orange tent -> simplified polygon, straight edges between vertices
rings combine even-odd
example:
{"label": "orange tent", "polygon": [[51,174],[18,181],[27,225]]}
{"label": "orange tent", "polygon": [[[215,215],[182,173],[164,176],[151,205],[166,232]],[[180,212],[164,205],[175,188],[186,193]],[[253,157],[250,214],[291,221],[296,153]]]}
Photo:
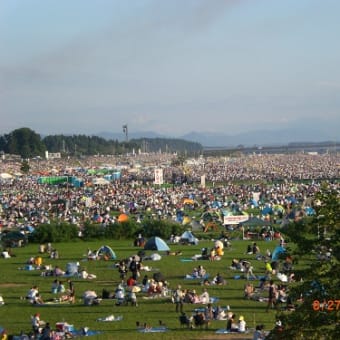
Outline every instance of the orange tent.
{"label": "orange tent", "polygon": [[119,215],[118,218],[118,222],[123,223],[123,222],[127,222],[129,218],[128,215],[127,215],[123,213]]}
{"label": "orange tent", "polygon": [[192,205],[194,204],[194,200],[192,199],[186,198],[183,200],[183,204],[187,204]]}

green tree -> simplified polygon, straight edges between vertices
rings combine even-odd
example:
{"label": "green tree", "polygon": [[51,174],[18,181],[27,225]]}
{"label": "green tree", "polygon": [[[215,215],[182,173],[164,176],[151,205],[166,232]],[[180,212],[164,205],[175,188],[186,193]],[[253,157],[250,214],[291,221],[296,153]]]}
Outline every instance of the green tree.
{"label": "green tree", "polygon": [[[298,275],[302,275],[303,281],[298,283],[291,290],[291,297],[302,297],[302,301],[298,305],[295,311],[291,314],[281,313],[278,317],[283,321],[284,327],[283,332],[272,331],[268,339],[335,339],[340,337],[340,325],[339,321],[340,311],[340,273],[339,269],[340,253],[340,200],[338,191],[331,187],[324,184],[314,203],[316,214],[315,218],[290,225],[286,231],[290,238],[297,246],[297,252],[309,265]],[[330,259],[321,254],[331,251]]]}
{"label": "green tree", "polygon": [[29,172],[30,168],[29,162],[26,160],[24,160],[21,164],[20,170],[24,173],[27,174]]}
{"label": "green tree", "polygon": [[16,154],[20,156],[25,159],[30,158],[36,156],[43,156],[45,149],[45,145],[41,140],[40,136],[32,130],[28,128],[22,128],[14,130],[9,134],[4,136],[6,142],[6,146],[4,151],[11,154]]}

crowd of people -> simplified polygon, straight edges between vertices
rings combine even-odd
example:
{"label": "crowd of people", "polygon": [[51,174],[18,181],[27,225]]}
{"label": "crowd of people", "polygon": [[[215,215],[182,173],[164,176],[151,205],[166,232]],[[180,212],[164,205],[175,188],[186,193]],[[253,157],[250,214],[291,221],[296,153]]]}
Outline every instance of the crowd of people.
{"label": "crowd of people", "polygon": [[[131,158],[125,169],[121,170],[120,180],[110,182],[106,185],[94,185],[92,181],[97,175],[90,174],[87,170],[103,166],[98,159],[90,158],[81,161],[83,166],[75,165],[76,160],[49,160],[30,163],[31,171],[29,176],[19,175],[21,162],[0,161],[0,172],[10,172],[17,175],[7,179],[1,179],[2,194],[0,198],[0,227],[34,226],[43,223],[49,223],[55,219],[66,221],[82,226],[85,220],[96,220],[103,224],[114,223],[115,219],[109,211],[119,211],[133,215],[137,221],[141,221],[146,211],[151,211],[159,218],[176,218],[176,212],[184,205],[183,198],[192,198],[194,203],[191,208],[195,209],[196,205],[213,208],[217,200],[226,208],[243,210],[254,205],[254,193],[256,193],[257,203],[262,207],[269,205],[281,205],[288,208],[292,201],[309,206],[320,187],[319,180],[329,180],[334,188],[339,189],[339,185],[333,180],[340,178],[339,156],[334,154],[313,155],[301,154],[293,155],[254,155],[228,159],[199,159],[185,166],[185,169],[157,163],[165,160],[160,158],[152,165],[158,165],[163,168],[164,176],[171,184],[171,174],[180,171],[186,171],[188,176],[192,178],[194,183],[198,183],[204,174],[206,182],[211,182],[215,185],[209,188],[187,183],[165,189],[149,185],[153,182],[145,182],[145,178],[153,178],[154,166],[140,167],[132,176],[130,170],[138,160]],[[38,179],[41,175],[42,170],[55,176],[64,175],[82,178],[84,186],[78,188],[70,185],[57,185],[39,184]],[[232,180],[261,180],[262,184],[234,185]],[[145,157],[144,164],[150,165],[151,161]],[[303,180],[311,180],[308,184],[300,182]]]}
{"label": "crowd of people", "polygon": [[[176,219],[178,211],[184,207],[183,199],[189,197],[194,202],[190,205],[193,210],[198,207],[208,209],[220,207],[242,211],[257,204],[262,208],[279,205],[288,211],[291,207],[293,201],[300,206],[310,206],[321,185],[319,180],[328,180],[332,188],[340,191],[340,184],[334,180],[340,178],[340,159],[338,155],[327,154],[321,155],[298,154],[294,155],[254,155],[228,159],[199,159],[187,164],[185,169],[169,165],[169,160],[165,156],[148,159],[148,164],[158,165],[164,161],[164,177],[171,180],[175,172],[184,171],[192,180],[192,185],[186,181],[178,185],[172,185],[166,189],[154,186],[144,179],[154,177],[154,166],[138,168],[138,172],[130,172],[134,163],[143,161],[131,158],[126,168],[122,170],[120,179],[104,185],[94,185],[92,181],[94,176],[88,173],[88,169],[99,168],[98,159],[90,158],[77,165],[67,160],[53,160],[31,163],[31,174],[27,176],[19,174],[20,162],[0,161],[0,172],[14,173],[13,178],[1,180],[0,213],[0,228],[36,226],[42,223],[49,223],[57,219],[78,225],[80,233],[85,222],[89,220],[98,222],[104,225],[118,222],[111,211],[117,211],[133,216],[139,223],[147,211],[153,213],[156,218],[164,218]],[[209,310],[211,300],[206,286],[210,284],[227,284],[219,272],[210,282],[206,277],[206,269],[198,265],[191,274],[195,277],[204,279],[201,294],[178,286],[174,291],[172,297],[175,307],[175,311],[183,316],[183,303],[200,303],[208,306],[203,313],[197,312],[193,318],[195,325],[209,325],[208,320],[225,317],[227,321],[226,329],[230,331],[245,332],[246,323],[242,315],[236,318],[235,314]],[[145,275],[143,281],[141,277],[142,263],[133,257],[127,262],[121,261],[118,266],[119,275],[122,282],[113,293],[118,305],[129,300],[134,306],[138,306],[135,287],[142,280],[142,289],[150,295],[161,295],[165,288],[164,281],[151,279]],[[81,187],[41,184],[37,181],[41,175],[41,169],[49,173],[72,176],[81,177],[85,184]],[[72,280],[67,280],[67,288],[60,277],[66,273],[56,266],[53,270],[54,279],[51,285],[52,293],[67,297],[68,301],[75,302],[75,289]],[[276,308],[278,300],[287,302],[286,287],[276,286],[269,276],[263,287],[267,293],[267,310]],[[257,279],[250,262],[234,259],[231,265],[233,269],[244,272],[248,281]],[[26,298],[33,304],[44,304],[38,286],[31,286]],[[206,256],[211,262],[224,255],[221,249],[214,246]],[[92,304],[99,300],[98,294],[90,292],[83,296],[85,304]],[[252,298],[256,292],[252,283],[248,282],[244,292],[246,298]],[[257,257],[261,252],[257,244],[253,243],[246,252]],[[41,252],[48,252],[52,258],[59,258],[57,250],[48,245]],[[234,180],[259,181],[258,184],[233,185]],[[284,263],[284,271],[291,275],[291,264],[288,258]],[[202,176],[214,185],[207,187],[195,184],[200,183]],[[136,243],[137,247],[144,243],[143,238],[137,238]],[[266,271],[273,273],[275,269],[266,266]],[[257,330],[259,334],[263,331],[259,325]],[[308,183],[301,180],[310,180]]]}

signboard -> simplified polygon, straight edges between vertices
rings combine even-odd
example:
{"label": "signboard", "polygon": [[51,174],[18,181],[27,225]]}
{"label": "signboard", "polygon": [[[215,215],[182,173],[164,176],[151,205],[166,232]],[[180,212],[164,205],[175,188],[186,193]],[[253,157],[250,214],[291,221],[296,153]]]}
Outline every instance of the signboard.
{"label": "signboard", "polygon": [[233,225],[241,223],[247,221],[249,218],[249,216],[245,215],[238,215],[234,216],[224,216],[223,224],[226,225]]}
{"label": "signboard", "polygon": [[164,183],[163,178],[163,169],[155,169],[155,174],[154,172],[155,178],[155,184],[156,184],[160,185]]}
{"label": "signboard", "polygon": [[60,152],[52,153],[51,153],[47,151],[45,151],[45,158],[48,159],[59,159],[61,158],[61,154]]}

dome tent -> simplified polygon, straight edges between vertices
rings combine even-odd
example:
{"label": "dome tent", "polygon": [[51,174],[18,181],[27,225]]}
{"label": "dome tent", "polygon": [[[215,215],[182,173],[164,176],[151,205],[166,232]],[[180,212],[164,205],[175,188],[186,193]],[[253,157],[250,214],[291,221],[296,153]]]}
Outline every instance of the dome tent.
{"label": "dome tent", "polygon": [[166,242],[160,238],[158,237],[151,237],[146,243],[144,247],[144,250],[152,250],[165,251],[169,251],[170,249]]}
{"label": "dome tent", "polygon": [[197,245],[198,243],[198,239],[193,235],[191,231],[187,230],[181,235],[180,240],[181,243],[193,244]]}
{"label": "dome tent", "polygon": [[4,248],[13,247],[20,247],[27,244],[28,243],[28,239],[26,235],[22,232],[13,230],[14,231],[3,231],[2,235],[0,237],[1,243]]}
{"label": "dome tent", "polygon": [[73,262],[69,262],[71,263],[67,263],[66,268],[65,275],[68,276],[76,276],[78,275],[79,263]]}
{"label": "dome tent", "polygon": [[117,258],[115,253],[110,246],[106,245],[102,245],[97,251],[96,254],[96,258],[98,259],[102,259],[113,260]]}

